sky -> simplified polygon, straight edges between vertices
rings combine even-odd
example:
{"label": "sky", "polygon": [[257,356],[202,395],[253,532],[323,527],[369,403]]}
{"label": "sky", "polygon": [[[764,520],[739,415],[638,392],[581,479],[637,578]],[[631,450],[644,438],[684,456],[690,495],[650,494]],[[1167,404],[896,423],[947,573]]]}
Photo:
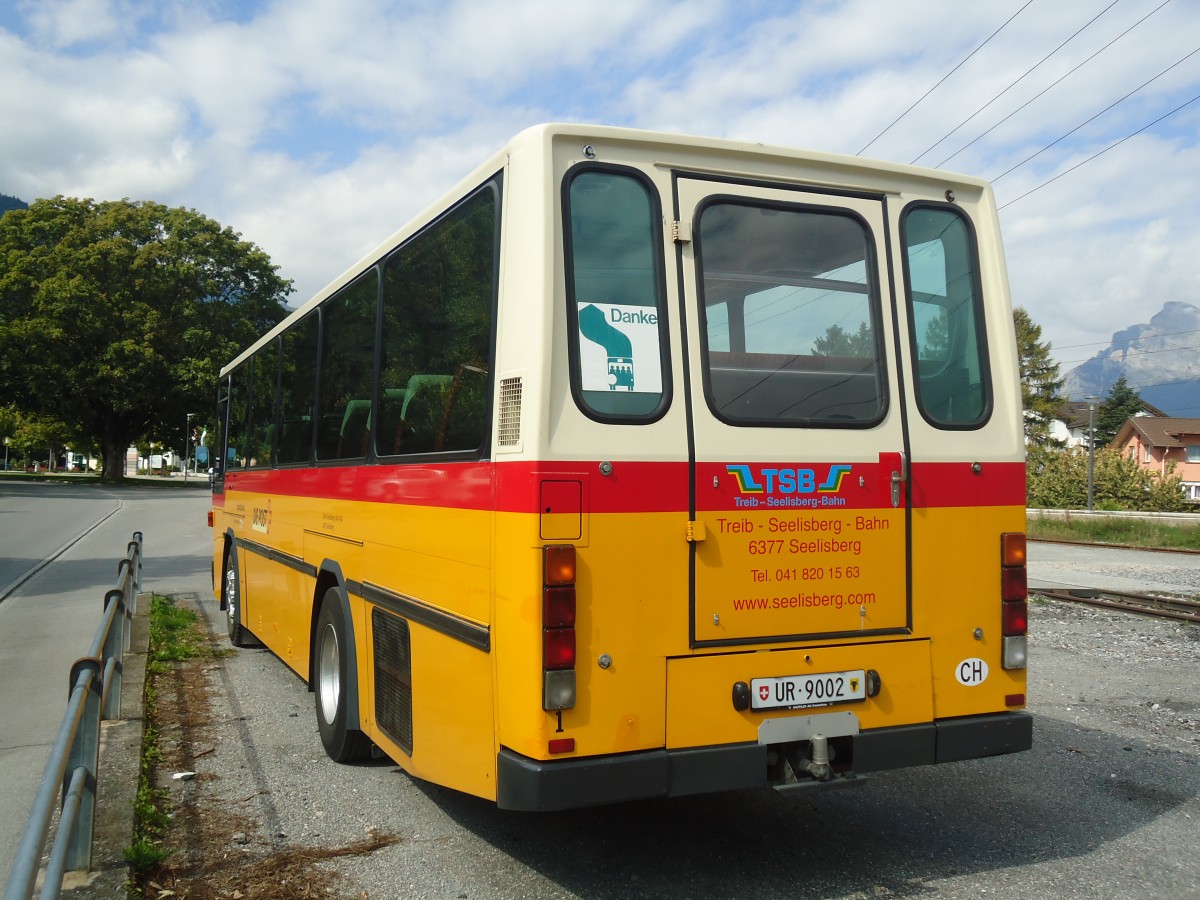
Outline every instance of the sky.
{"label": "sky", "polygon": [[27,202],[60,194],[104,200],[127,198],[195,208],[263,248],[297,289],[290,303],[304,302],[529,124],[552,121],[590,122],[723,137],[928,165],[990,179],[999,203],[1013,302],[1029,311],[1065,372],[1109,344],[1114,332],[1148,320],[1170,300],[1200,305],[1200,0],[843,0],[606,0],[602,3],[508,0],[5,0],[0,11],[0,190]]}

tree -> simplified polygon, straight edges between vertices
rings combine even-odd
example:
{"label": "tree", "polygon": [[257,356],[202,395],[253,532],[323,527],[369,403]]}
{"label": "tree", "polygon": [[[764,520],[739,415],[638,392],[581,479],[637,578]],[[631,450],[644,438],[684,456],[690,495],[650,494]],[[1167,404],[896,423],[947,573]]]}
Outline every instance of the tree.
{"label": "tree", "polygon": [[[1136,461],[1116,450],[1107,449],[1096,452],[1093,486],[1095,508],[1107,510],[1180,511],[1187,508],[1180,477],[1171,469],[1161,476],[1138,465]],[[1053,452],[1037,449],[1030,452],[1028,468],[1028,503],[1031,508],[1086,509],[1088,453],[1084,452]]]}
{"label": "tree", "polygon": [[10,386],[19,411],[61,421],[86,442],[100,446],[105,477],[122,478],[125,450],[133,441],[152,434],[181,435],[187,413],[208,411],[214,402],[216,375],[220,365],[285,315],[284,299],[291,288],[264,251],[196,211],[131,200],[100,202],[58,196],[0,217],[0,383]]}
{"label": "tree", "polygon": [[1017,307],[1013,312],[1019,361],[1026,441],[1030,446],[1042,447],[1051,444],[1050,425],[1063,401],[1058,392],[1064,380],[1059,373],[1059,366],[1050,356],[1050,345],[1041,341],[1042,327],[1035,324],[1025,309]]}
{"label": "tree", "polygon": [[1106,396],[1096,407],[1095,435],[1096,447],[1106,447],[1114,438],[1128,419],[1143,409],[1143,402],[1138,392],[1129,386],[1123,373],[1113,383]]}

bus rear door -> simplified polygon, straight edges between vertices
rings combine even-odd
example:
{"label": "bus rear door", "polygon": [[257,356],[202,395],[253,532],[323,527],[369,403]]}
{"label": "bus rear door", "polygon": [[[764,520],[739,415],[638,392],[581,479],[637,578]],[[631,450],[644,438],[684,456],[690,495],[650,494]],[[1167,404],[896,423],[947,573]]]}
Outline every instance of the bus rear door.
{"label": "bus rear door", "polygon": [[910,634],[912,625],[907,552],[906,439],[882,197],[679,175],[676,182],[679,274],[686,312],[690,440],[692,467],[691,646],[703,648]]}

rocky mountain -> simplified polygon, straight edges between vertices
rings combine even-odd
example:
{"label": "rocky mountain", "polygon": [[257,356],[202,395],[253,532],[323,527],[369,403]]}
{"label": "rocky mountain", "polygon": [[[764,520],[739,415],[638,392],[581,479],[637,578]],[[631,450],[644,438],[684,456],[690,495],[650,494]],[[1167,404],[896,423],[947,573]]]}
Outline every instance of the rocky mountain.
{"label": "rocky mountain", "polygon": [[1122,374],[1144,401],[1162,410],[1169,416],[1200,417],[1200,308],[1188,303],[1173,301],[1165,303],[1161,311],[1152,317],[1149,323],[1134,325],[1115,333],[1111,345],[1066,374],[1062,394],[1073,400],[1081,400],[1089,396],[1105,396],[1114,381]]}

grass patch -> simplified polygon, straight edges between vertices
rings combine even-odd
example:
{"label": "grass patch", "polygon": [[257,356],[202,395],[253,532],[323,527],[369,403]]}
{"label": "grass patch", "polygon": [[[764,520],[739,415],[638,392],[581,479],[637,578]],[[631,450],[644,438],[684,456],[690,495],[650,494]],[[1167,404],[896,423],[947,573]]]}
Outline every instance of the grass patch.
{"label": "grass patch", "polygon": [[1027,534],[1030,539],[1066,540],[1162,549],[1183,549],[1200,551],[1200,525],[1176,525],[1147,520],[1122,517],[1046,518],[1030,516],[1027,523]]}
{"label": "grass patch", "polygon": [[150,628],[144,708],[146,723],[142,742],[139,781],[134,805],[135,823],[132,844],[124,850],[124,858],[135,873],[142,874],[154,870],[165,861],[170,852],[163,847],[162,839],[170,822],[170,812],[166,791],[154,787],[156,767],[163,761],[158,723],[157,680],[177,663],[201,656],[214,655],[195,611],[178,607],[172,598],[155,594],[151,597]]}

